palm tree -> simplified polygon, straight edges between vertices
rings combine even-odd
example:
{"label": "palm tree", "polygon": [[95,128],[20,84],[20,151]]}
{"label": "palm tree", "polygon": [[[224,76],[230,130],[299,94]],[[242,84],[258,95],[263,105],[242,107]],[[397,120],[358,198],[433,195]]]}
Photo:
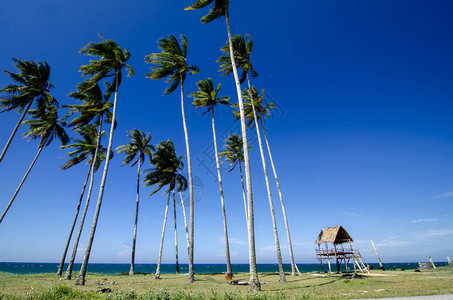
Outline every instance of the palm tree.
{"label": "palm tree", "polygon": [[158,261],[155,277],[156,279],[160,279],[160,269],[162,254],[164,237],[170,197],[170,194],[174,191],[179,192],[187,189],[187,181],[185,177],[179,173],[184,167],[183,160],[184,156],[177,157],[174,146],[172,141],[168,140],[169,141],[163,141],[157,145],[156,149],[151,160],[153,168],[146,171],[145,180],[146,186],[150,186],[152,185],[157,186],[153,192],[149,196],[153,195],[159,191],[165,186],[168,186],[164,194],[168,194],[161,239]]}
{"label": "palm tree", "polygon": [[[255,110],[253,103],[259,96],[255,88],[251,89],[246,89],[243,95],[245,99],[245,108],[248,104],[252,109],[251,113],[246,115],[247,119],[249,117],[251,118],[250,122],[255,121],[255,125],[257,135],[263,169],[265,177],[266,186],[268,197],[272,220],[277,257],[279,269],[279,281],[282,283],[286,282],[285,274],[284,272],[278,233],[276,220],[273,202],[269,180],[266,161],[265,159],[263,147]],[[236,110],[235,114],[237,119],[239,119],[239,114]],[[248,96],[251,95],[252,97]]]}
{"label": "palm tree", "polygon": [[[81,139],[73,139],[74,143],[73,144],[61,146],[61,149],[73,148],[76,149],[68,153],[70,159],[60,168],[66,170],[88,159],[88,172],[85,179],[76,209],[76,211],[68,237],[59,267],[57,272],[57,276],[61,276],[68,249],[80,210],[81,204],[92,169],[96,172],[105,156],[105,148],[101,148],[101,155],[97,155],[97,130],[96,126],[92,124],[88,124],[75,130],[81,137]],[[85,218],[86,210],[84,210],[83,219]]]}
{"label": "palm tree", "polygon": [[[89,82],[83,82],[78,85],[78,91],[70,94],[70,96],[82,102],[81,104],[64,106],[71,109],[70,116],[75,113],[79,114],[68,124],[77,129],[87,126],[92,122],[97,126],[96,142],[92,162],[99,160],[105,160],[106,156],[106,149],[100,145],[100,139],[103,134],[102,127],[103,119],[107,122],[112,121],[112,114],[109,109],[114,105],[108,101],[111,95],[110,85],[106,82],[107,92],[103,95],[102,91],[98,84],[93,85]],[[80,237],[82,233],[85,219],[91,198],[91,195],[94,183],[94,176],[95,168],[92,167],[91,169],[89,186],[82,215],[73,248],[71,256],[65,275],[64,279],[68,280],[72,278],[72,271],[78,248]],[[110,157],[113,157],[113,152],[110,150]],[[98,152],[100,156],[98,159]]]}
{"label": "palm tree", "polygon": [[[242,35],[235,35],[232,39],[233,46],[234,52],[234,56],[236,67],[241,69],[241,75],[239,79],[241,85],[247,78],[250,89],[249,73],[253,78],[258,77],[258,74],[251,63],[251,53],[253,49],[253,41],[250,35],[246,34],[247,42]],[[233,72],[233,68],[231,63],[231,59],[229,53],[229,45],[228,43],[220,49],[226,55],[223,55],[216,61],[220,63],[220,71],[222,76],[228,75]]]}
{"label": "palm tree", "polygon": [[25,138],[29,136],[30,140],[41,138],[38,148],[38,151],[24,176],[0,218],[0,223],[1,223],[20,190],[40,154],[42,150],[52,142],[54,138],[58,138],[63,145],[67,144],[69,142],[69,138],[63,127],[66,125],[64,121],[58,119],[58,109],[54,106],[47,106],[44,112],[37,110],[30,110],[31,119],[24,122],[24,124],[29,124],[29,131],[24,134]]}
{"label": "palm tree", "polygon": [[215,155],[216,164],[219,186],[221,204],[224,230],[226,257],[227,270],[226,274],[233,275],[231,266],[229,246],[227,225],[223,190],[218,153],[216,136],[215,125],[215,118],[214,109],[216,105],[229,105],[229,96],[216,97],[222,84],[219,83],[215,89],[212,78],[207,78],[206,80],[202,80],[197,83],[199,90],[189,95],[189,97],[193,97],[194,99],[193,105],[198,108],[206,108],[206,111],[202,113],[203,115],[211,111],[211,117]]}
{"label": "palm tree", "polygon": [[7,85],[0,89],[0,92],[9,94],[11,95],[0,98],[0,106],[3,110],[1,112],[9,111],[17,109],[19,113],[22,113],[0,156],[0,162],[2,161],[15,135],[25,116],[36,98],[37,104],[37,108],[42,112],[44,112],[45,107],[49,105],[53,105],[57,106],[58,104],[54,97],[49,92],[50,88],[54,86],[48,82],[50,75],[50,66],[45,62],[22,61],[13,57],[13,60],[18,71],[18,73],[14,73],[4,70],[17,85]]}
{"label": "palm tree", "polygon": [[180,85],[181,89],[181,107],[186,147],[189,181],[190,220],[190,235],[189,258],[189,282],[194,282],[193,258],[194,244],[193,238],[194,234],[194,214],[193,191],[193,185],[192,170],[189,140],[185,115],[184,104],[184,83],[187,73],[190,75],[198,72],[200,70],[194,65],[188,65],[186,60],[187,54],[187,39],[185,35],[180,35],[181,43],[172,35],[167,38],[162,38],[158,40],[158,48],[162,51],[159,53],[154,53],[150,54],[145,57],[145,62],[156,65],[151,67],[151,71],[144,76],[153,79],[158,80],[166,78],[170,84],[164,91],[164,95],[171,93]]}
{"label": "palm tree", "polygon": [[[261,128],[263,132],[274,176],[278,190],[283,215],[284,219],[288,242],[289,249],[292,268],[292,275],[295,276],[296,274],[301,275],[299,270],[294,260],[293,251],[289,227],[286,210],[280,185],[276,171],[267,135],[264,124],[263,119],[270,117],[270,109],[272,109],[276,106],[273,102],[263,106],[264,93],[263,89],[261,97],[254,86],[253,88],[249,90],[249,94],[253,95],[254,102],[252,107],[249,102],[246,103],[245,112],[250,120],[249,122],[255,122],[258,120],[261,125]],[[255,109],[255,113],[253,113],[253,109]]]}
{"label": "palm tree", "polygon": [[[236,166],[239,166],[241,181],[243,198],[245,213],[245,218],[248,225],[248,213],[247,206],[243,176],[242,167],[242,163],[244,160],[242,139],[239,135],[235,134],[230,134],[227,139],[225,139],[226,144],[223,146],[224,151],[219,154],[219,157],[224,157],[225,161],[229,162],[231,169],[227,172],[230,172],[235,169]],[[249,146],[249,149],[253,147]]]}
{"label": "palm tree", "polygon": [[[247,42],[242,35],[235,35],[232,40],[233,44],[236,66],[240,68],[241,70],[240,82],[243,83],[247,79],[249,91],[251,91],[250,77],[258,77],[258,74],[251,63],[251,53],[253,49],[253,41],[250,35],[246,34]],[[278,189],[281,204],[285,222],[285,227],[287,235],[292,272],[292,276],[296,276],[296,271],[301,275],[295,263],[292,246],[288,222],[282,194],[269,146],[267,147],[274,175]],[[230,74],[233,72],[233,68],[231,64],[231,60],[229,54],[229,45],[228,43],[220,49],[224,54],[216,61],[220,63],[221,72],[223,72],[222,76]],[[266,141],[268,145],[266,134],[262,126]],[[249,96],[252,97],[250,94],[249,92]]]}
{"label": "palm tree", "polygon": [[244,159],[246,179],[248,206],[248,229],[249,251],[250,275],[250,279],[249,286],[251,291],[260,290],[260,285],[257,273],[254,228],[253,202],[253,198],[251,176],[250,163],[248,149],[248,144],[242,95],[239,78],[233,53],[234,51],[232,41],[228,10],[229,6],[229,0],[198,0],[191,6],[184,9],[187,10],[193,10],[203,8],[214,2],[214,4],[207,15],[204,16],[201,20],[202,23],[207,23],[225,15],[228,38],[228,42],[230,46],[230,57],[235,81],[239,107],[241,118],[241,131],[243,140],[244,154]]}
{"label": "palm tree", "polygon": [[117,104],[118,89],[121,82],[123,68],[128,71],[127,77],[133,76],[134,72],[132,66],[125,64],[130,57],[130,53],[125,49],[121,49],[114,40],[107,40],[103,38],[103,41],[99,43],[90,43],[79,51],[83,54],[99,57],[99,59],[90,61],[90,65],[83,65],[80,69],[84,76],[89,75],[93,76],[87,82],[94,87],[101,79],[109,77],[113,77],[114,84],[108,89],[114,93],[114,98],[112,114],[112,118],[109,136],[109,140],[107,150],[107,155],[104,166],[94,217],[85,253],[79,275],[76,281],[76,285],[85,285],[86,270],[90,255],[96,229],[102,201],[111,154],[111,150],[112,146]]}
{"label": "palm tree", "polygon": [[135,250],[139,207],[139,197],[140,177],[140,173],[141,167],[145,160],[145,154],[150,160],[154,147],[148,143],[151,141],[151,135],[135,129],[127,132],[131,133],[127,136],[131,139],[130,140],[129,144],[120,146],[115,149],[120,153],[125,153],[127,157],[123,160],[124,165],[131,164],[131,167],[137,164],[138,166],[137,172],[136,199],[136,203],[135,218],[133,238],[132,248],[131,265],[129,275],[134,275]]}

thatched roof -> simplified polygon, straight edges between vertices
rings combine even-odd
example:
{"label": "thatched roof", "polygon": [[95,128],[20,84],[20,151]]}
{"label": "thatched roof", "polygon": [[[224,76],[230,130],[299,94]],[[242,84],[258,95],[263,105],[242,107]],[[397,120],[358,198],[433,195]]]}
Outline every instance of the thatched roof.
{"label": "thatched roof", "polygon": [[315,243],[318,244],[327,243],[340,244],[345,243],[350,241],[352,242],[353,240],[342,226],[338,226],[334,227],[322,229]]}

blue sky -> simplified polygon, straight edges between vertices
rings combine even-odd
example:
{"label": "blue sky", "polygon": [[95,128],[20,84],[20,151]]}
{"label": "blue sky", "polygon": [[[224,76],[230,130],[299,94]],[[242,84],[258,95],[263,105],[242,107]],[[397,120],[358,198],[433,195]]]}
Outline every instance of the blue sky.
{"label": "blue sky", "polygon": [[[254,40],[253,63],[260,77],[252,82],[267,93],[266,100],[278,103],[278,109],[267,122],[267,129],[288,212],[296,262],[315,262],[314,242],[321,228],[342,224],[353,238],[356,246],[370,263],[376,261],[369,239],[374,241],[384,262],[425,261],[431,256],[440,262],[453,255],[452,199],[453,195],[453,76],[453,27],[450,1],[285,1],[244,1],[230,1],[232,34],[250,34]],[[135,128],[151,133],[153,143],[172,138],[178,153],[184,154],[185,149],[178,92],[162,97],[166,83],[144,78],[150,67],[144,63],[144,56],[157,51],[156,41],[171,34],[185,34],[188,39],[188,61],[200,67],[200,73],[187,78],[185,86],[186,95],[196,89],[195,83],[207,77],[223,84],[220,93],[237,101],[232,77],[219,77],[217,59],[227,38],[224,18],[203,26],[199,21],[206,11],[183,11],[193,1],[136,1],[127,5],[120,1],[92,1],[19,0],[3,3],[0,18],[2,45],[0,49],[0,68],[15,71],[11,59],[47,61],[52,69],[53,94],[61,104],[75,103],[68,96],[82,79],[78,69],[90,59],[77,53],[87,42],[99,42],[98,32],[132,53],[129,63],[137,70],[133,78],[124,78],[119,92],[118,125],[114,138],[114,147],[127,143],[126,131]],[[84,164],[63,172],[59,168],[65,160],[57,141],[44,150],[0,228],[0,261],[58,262],[61,255],[87,168]],[[195,208],[195,263],[224,262],[223,230],[217,182],[211,174],[215,169],[202,166],[211,159],[209,148],[212,142],[210,117],[193,108],[187,98],[186,111],[196,181],[203,191]],[[90,262],[129,262],[134,218],[136,168],[122,166],[123,155],[117,154],[112,161]],[[276,262],[271,220],[258,147],[255,142],[251,154],[258,263]],[[152,189],[142,188],[136,262],[156,262],[166,197],[161,194],[146,198]],[[223,173],[232,258],[233,263],[247,263],[248,253],[239,172]],[[38,143],[17,136],[0,167],[0,210],[4,209],[35,154]],[[237,127],[228,108],[219,108],[216,112],[218,139]],[[289,262],[284,226],[276,188],[272,186],[284,262]],[[17,112],[0,114],[0,140],[2,147],[18,118]],[[163,262],[174,262],[173,229],[167,225]],[[80,244],[82,250],[86,245],[99,183],[97,178],[92,203]],[[182,213],[178,210],[180,259],[186,261]],[[0,85],[11,84],[9,77],[1,72]],[[81,260],[84,251],[79,251],[77,261]]]}

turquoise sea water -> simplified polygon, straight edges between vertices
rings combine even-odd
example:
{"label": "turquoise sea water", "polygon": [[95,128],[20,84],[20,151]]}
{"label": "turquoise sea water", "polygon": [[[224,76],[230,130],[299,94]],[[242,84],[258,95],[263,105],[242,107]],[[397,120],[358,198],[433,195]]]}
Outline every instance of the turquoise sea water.
{"label": "turquoise sea water", "polygon": [[[0,271],[19,274],[54,273],[58,270],[59,263],[32,263],[10,262],[0,262]],[[130,268],[130,264],[108,264],[94,263],[88,265],[87,270],[89,272],[107,274],[111,274],[128,272]],[[195,264],[194,269],[197,274],[223,273],[227,270],[225,264]],[[418,263],[412,262],[407,263],[384,263],[385,270],[398,269],[413,270],[418,267]],[[141,273],[154,273],[156,270],[156,264],[135,264],[135,271]],[[297,264],[300,271],[305,272],[321,271],[320,263],[314,264]],[[278,272],[278,264],[257,264],[258,272]],[[248,264],[233,264],[232,267],[234,273],[244,272],[248,272],[249,268]],[[161,264],[161,273],[175,273],[175,264]],[[180,264],[180,273],[188,273],[188,264]],[[290,264],[285,264],[284,267],[285,272],[291,272],[291,268]],[[79,271],[81,264],[74,264],[74,273]],[[447,262],[437,262],[435,266],[446,266]],[[369,264],[376,269],[380,266],[377,264]],[[332,264],[332,271],[336,270],[335,264]],[[344,272],[344,264],[340,267]],[[352,263],[348,266],[353,269]],[[323,270],[327,269],[326,263]]]}

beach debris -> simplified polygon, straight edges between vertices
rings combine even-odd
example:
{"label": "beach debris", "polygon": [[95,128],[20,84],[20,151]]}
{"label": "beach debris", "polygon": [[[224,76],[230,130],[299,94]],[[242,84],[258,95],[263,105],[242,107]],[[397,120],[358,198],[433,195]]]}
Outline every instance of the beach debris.
{"label": "beach debris", "polygon": [[436,269],[436,267],[430,255],[429,258],[429,259],[434,269]]}
{"label": "beach debris", "polygon": [[384,271],[385,269],[378,254],[377,250],[374,244],[373,240],[371,240],[371,243],[372,245],[378,260],[380,267],[377,269]]}
{"label": "beach debris", "polygon": [[415,269],[414,272],[421,272],[420,269]]}
{"label": "beach debris", "polygon": [[418,263],[419,267],[420,270],[424,270],[433,269],[433,265],[430,263],[424,263],[420,262]]}
{"label": "beach debris", "polygon": [[230,285],[238,285],[238,281],[237,280],[233,280],[228,283]]}
{"label": "beach debris", "polygon": [[109,293],[113,291],[109,288],[103,288],[97,291],[98,294]]}

